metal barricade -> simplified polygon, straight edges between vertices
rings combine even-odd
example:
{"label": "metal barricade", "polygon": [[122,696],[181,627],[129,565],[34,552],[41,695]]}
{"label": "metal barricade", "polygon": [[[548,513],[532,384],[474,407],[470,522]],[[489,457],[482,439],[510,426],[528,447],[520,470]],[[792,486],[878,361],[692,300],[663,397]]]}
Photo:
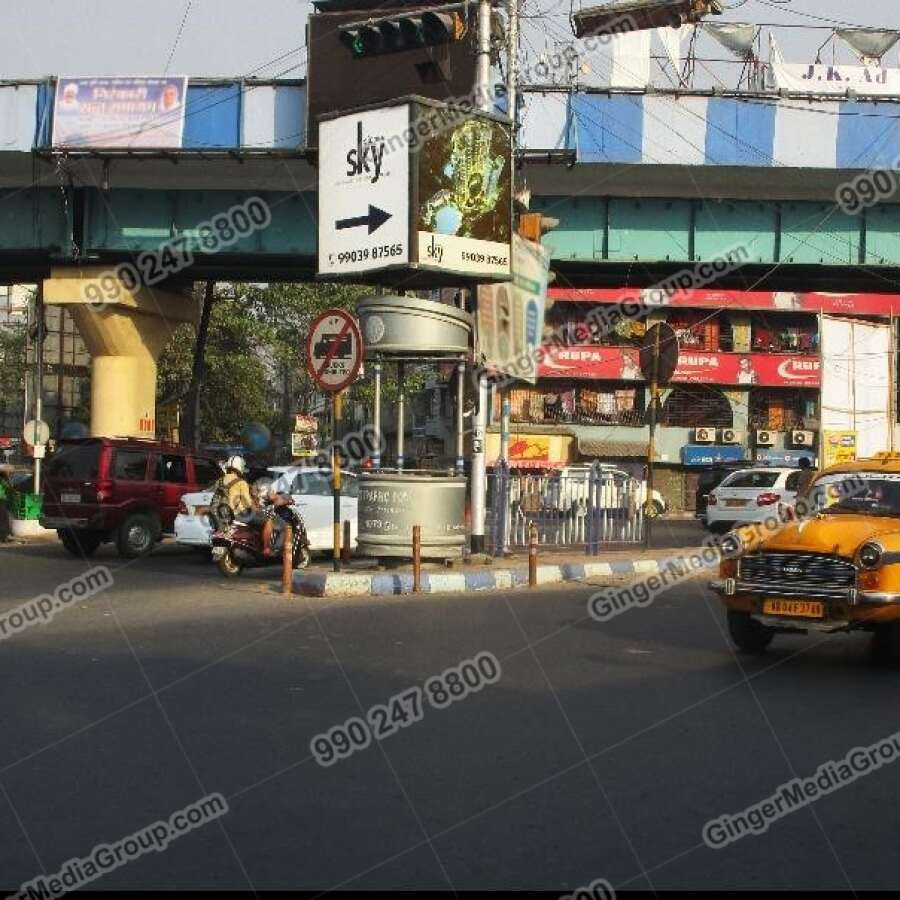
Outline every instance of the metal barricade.
{"label": "metal barricade", "polygon": [[489,548],[494,555],[527,548],[531,524],[536,526],[540,545],[579,549],[588,554],[595,554],[612,545],[640,544],[644,541],[646,484],[622,471],[598,464],[562,474],[558,472],[513,472],[501,464],[488,476]]}

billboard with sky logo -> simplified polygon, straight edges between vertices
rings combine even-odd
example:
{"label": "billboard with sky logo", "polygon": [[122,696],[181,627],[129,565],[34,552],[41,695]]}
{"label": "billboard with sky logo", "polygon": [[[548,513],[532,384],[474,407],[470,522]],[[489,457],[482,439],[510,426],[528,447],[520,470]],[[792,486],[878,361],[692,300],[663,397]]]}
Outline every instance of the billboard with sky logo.
{"label": "billboard with sky logo", "polygon": [[452,106],[420,98],[403,98],[393,103],[323,118],[319,124],[319,178],[318,275],[324,278],[408,288],[426,288],[510,280],[511,267],[511,136],[508,122],[501,117],[478,112],[473,101]]}

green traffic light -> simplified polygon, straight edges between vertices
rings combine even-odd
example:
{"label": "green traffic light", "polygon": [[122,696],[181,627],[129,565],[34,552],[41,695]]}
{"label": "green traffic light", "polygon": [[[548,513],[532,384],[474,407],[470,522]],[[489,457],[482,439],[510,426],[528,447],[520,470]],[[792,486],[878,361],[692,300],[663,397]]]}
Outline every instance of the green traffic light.
{"label": "green traffic light", "polygon": [[366,51],[365,45],[360,34],[358,32],[353,38],[351,45],[351,52],[356,56],[363,56]]}

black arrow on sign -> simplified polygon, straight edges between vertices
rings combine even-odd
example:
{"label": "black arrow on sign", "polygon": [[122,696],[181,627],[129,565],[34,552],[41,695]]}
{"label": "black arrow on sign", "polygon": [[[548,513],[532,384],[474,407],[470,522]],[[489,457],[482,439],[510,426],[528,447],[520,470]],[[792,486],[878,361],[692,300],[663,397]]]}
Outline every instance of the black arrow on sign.
{"label": "black arrow on sign", "polygon": [[364,225],[368,225],[368,233],[371,234],[387,221],[393,215],[369,203],[367,215],[344,219],[336,221],[335,225],[338,230],[350,229]]}

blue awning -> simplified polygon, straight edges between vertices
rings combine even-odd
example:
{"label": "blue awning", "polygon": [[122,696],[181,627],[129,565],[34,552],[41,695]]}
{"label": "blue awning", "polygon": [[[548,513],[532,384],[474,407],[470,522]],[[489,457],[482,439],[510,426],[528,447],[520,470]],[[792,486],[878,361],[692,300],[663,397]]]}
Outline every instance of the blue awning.
{"label": "blue awning", "polygon": [[688,445],[682,448],[682,461],[685,466],[708,466],[716,463],[746,461],[746,456],[744,448],[738,445],[715,446],[699,445]]}

